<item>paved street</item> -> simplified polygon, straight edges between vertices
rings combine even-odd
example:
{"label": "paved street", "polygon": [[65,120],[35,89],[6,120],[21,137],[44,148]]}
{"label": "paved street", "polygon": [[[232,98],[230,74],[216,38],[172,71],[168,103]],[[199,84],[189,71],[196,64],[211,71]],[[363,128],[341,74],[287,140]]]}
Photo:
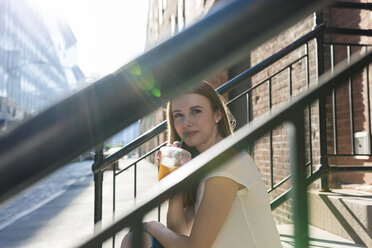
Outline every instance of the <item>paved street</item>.
{"label": "paved street", "polygon": [[[68,165],[39,183],[10,203],[0,208],[0,247],[7,247],[37,248],[50,247],[56,248],[63,247],[75,247],[93,234],[94,230],[93,220],[94,186],[91,168],[92,161],[85,161]],[[129,209],[133,206],[133,168],[116,177],[116,213]],[[157,168],[146,160],[137,165],[138,179],[138,199],[142,193],[157,181]],[[104,185],[103,226],[107,225],[113,219],[112,208],[112,182],[113,178],[111,170],[104,173]],[[121,169],[134,159],[123,159],[119,161]],[[116,246],[117,248],[126,230],[116,236]],[[157,209],[148,215],[146,219],[157,219]],[[103,247],[112,247],[112,240],[108,240]],[[163,218],[166,210],[164,206],[161,213]]]}

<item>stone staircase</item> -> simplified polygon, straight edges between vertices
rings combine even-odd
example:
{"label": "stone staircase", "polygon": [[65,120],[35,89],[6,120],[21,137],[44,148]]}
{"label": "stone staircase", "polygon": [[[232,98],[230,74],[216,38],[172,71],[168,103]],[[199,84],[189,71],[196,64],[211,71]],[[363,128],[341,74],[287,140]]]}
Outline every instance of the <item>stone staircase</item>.
{"label": "stone staircase", "polygon": [[[324,230],[334,235],[341,237],[346,240],[350,240],[356,244],[362,245],[353,247],[372,247],[372,193],[355,189],[333,189],[332,192],[320,192],[317,190],[309,190],[309,202],[310,224],[317,228]],[[348,246],[331,246],[334,247],[350,247]]]}
{"label": "stone staircase", "polygon": [[[323,230],[314,226],[310,225],[309,228],[309,248],[338,248],[361,247],[365,247],[367,246],[359,245],[354,242],[331,233]],[[283,248],[288,248],[295,247],[294,242],[293,225],[289,224],[283,225],[278,225],[278,229],[280,233],[280,237],[282,242]]]}

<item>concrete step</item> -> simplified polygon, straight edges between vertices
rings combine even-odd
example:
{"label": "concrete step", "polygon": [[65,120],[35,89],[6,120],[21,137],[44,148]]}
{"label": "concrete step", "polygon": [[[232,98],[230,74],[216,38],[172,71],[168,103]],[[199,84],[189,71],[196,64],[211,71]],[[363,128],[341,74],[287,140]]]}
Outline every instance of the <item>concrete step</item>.
{"label": "concrete step", "polygon": [[353,189],[335,189],[330,192],[320,192],[317,190],[313,190],[309,191],[309,200],[310,224],[328,232],[339,236],[343,238],[365,246],[366,247],[372,247],[372,193]]}
{"label": "concrete step", "polygon": [[[355,242],[348,240],[336,235],[313,226],[309,224],[309,248],[339,248],[362,247],[367,247],[355,243]],[[278,228],[283,247],[284,248],[289,248],[294,247],[294,239],[293,224],[284,224],[282,225],[278,225]]]}

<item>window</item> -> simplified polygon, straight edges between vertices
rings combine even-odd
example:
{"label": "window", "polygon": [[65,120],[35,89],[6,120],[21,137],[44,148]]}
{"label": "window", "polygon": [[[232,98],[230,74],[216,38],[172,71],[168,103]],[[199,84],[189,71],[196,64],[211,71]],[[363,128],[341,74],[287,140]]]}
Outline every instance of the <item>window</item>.
{"label": "window", "polygon": [[163,21],[163,0],[159,0],[158,12],[159,24],[160,25],[162,25]]}
{"label": "window", "polygon": [[178,0],[177,13],[177,21],[178,31],[184,30],[183,29],[185,25],[185,0]]}
{"label": "window", "polygon": [[177,34],[176,25],[176,18],[173,14],[170,19],[171,27],[171,33],[172,37],[176,32]]}

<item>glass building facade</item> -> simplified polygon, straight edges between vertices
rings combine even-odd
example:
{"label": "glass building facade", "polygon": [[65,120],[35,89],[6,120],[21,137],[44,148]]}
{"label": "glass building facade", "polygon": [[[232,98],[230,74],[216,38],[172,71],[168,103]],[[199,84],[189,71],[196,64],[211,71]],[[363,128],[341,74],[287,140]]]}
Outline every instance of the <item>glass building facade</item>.
{"label": "glass building facade", "polygon": [[0,0],[0,128],[4,130],[10,122],[19,122],[26,116],[32,116],[51,105],[73,90],[84,80],[84,76],[76,62],[76,45],[77,41],[66,21],[60,19],[50,11],[43,8],[31,0]]}

